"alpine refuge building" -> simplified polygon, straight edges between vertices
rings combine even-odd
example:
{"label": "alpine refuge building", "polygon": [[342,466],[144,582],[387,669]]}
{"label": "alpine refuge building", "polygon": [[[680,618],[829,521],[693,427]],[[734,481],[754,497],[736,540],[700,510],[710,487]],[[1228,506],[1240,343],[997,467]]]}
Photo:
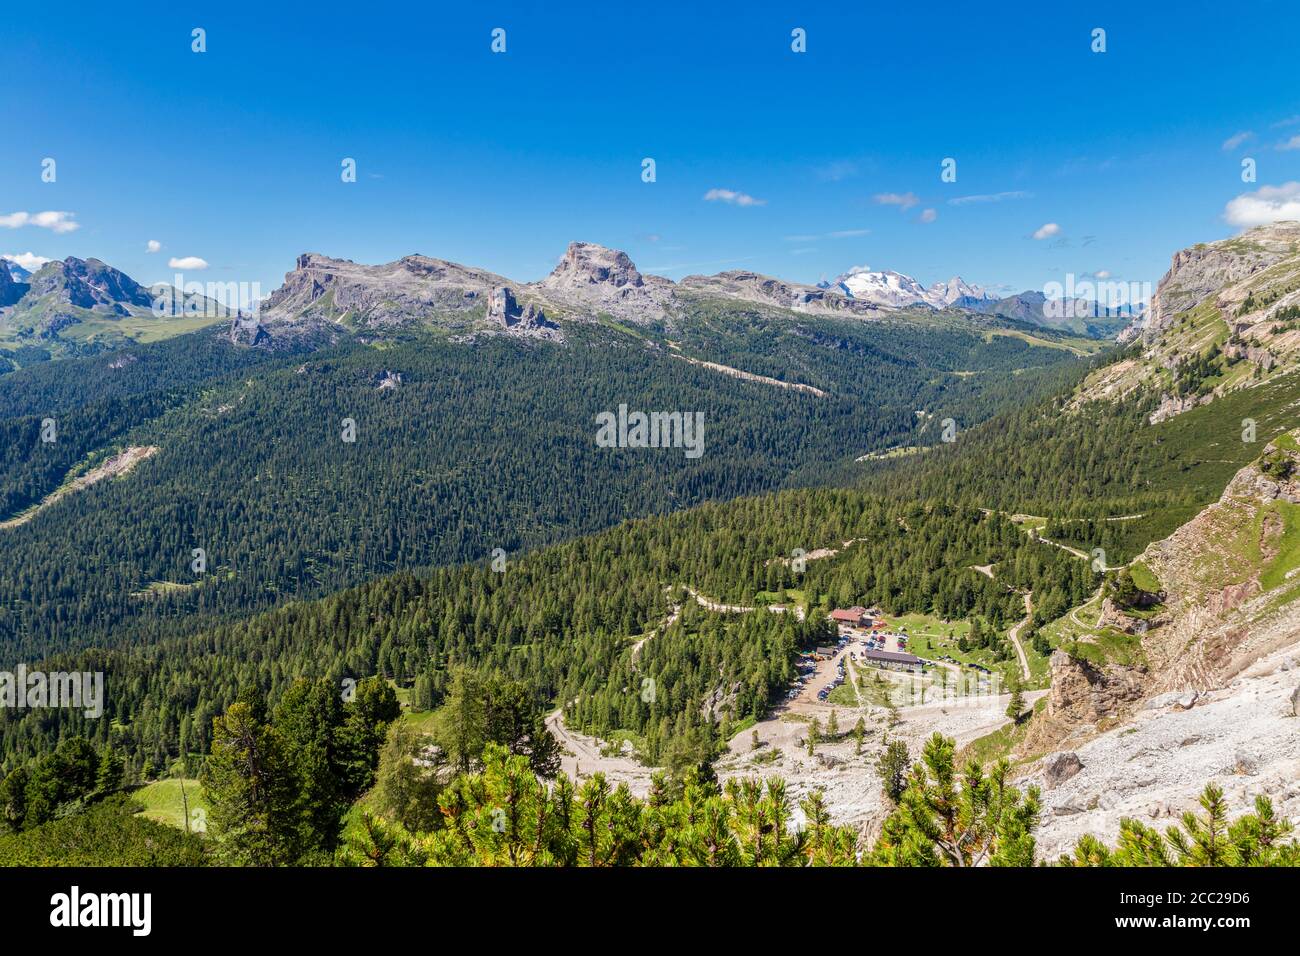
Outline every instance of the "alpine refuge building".
{"label": "alpine refuge building", "polygon": [[870,618],[866,609],[858,606],[847,609],[836,609],[831,612],[830,617],[836,624],[857,627],[870,626]]}
{"label": "alpine refuge building", "polygon": [[861,655],[861,659],[866,664],[892,670],[915,672],[923,671],[923,663],[921,659],[908,653],[868,649]]}

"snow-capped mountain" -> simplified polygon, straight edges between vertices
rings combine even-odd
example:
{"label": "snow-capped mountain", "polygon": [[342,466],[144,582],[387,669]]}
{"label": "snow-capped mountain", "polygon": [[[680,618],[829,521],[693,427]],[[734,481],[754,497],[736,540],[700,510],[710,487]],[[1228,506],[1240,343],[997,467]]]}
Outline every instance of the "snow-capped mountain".
{"label": "snow-capped mountain", "polygon": [[967,305],[973,301],[977,302],[993,300],[997,298],[982,287],[968,283],[959,276],[954,276],[945,283],[936,283],[929,288],[927,301],[938,309],[956,304]]}
{"label": "snow-capped mountain", "polygon": [[877,271],[858,270],[839,277],[831,286],[852,297],[886,307],[899,308],[922,305],[942,309],[954,304],[967,305],[997,298],[981,287],[970,284],[960,277],[955,276],[946,282],[938,282],[927,288],[911,277],[891,270]]}

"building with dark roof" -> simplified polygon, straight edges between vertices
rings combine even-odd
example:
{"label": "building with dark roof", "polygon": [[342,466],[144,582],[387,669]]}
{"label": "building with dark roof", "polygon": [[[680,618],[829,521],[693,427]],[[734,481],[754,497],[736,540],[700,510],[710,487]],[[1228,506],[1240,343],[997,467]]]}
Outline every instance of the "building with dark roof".
{"label": "building with dark roof", "polygon": [[911,654],[870,649],[862,652],[861,659],[868,664],[893,670],[911,671],[915,672],[923,669],[923,663],[921,659]]}

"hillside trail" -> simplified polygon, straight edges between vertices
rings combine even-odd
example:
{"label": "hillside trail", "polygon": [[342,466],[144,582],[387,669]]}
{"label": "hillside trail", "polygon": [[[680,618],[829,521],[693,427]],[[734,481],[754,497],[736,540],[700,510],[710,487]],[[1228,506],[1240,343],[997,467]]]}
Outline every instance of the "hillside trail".
{"label": "hillside trail", "polygon": [[[658,626],[650,630],[634,644],[631,653],[631,659],[634,665],[644,644],[652,638],[671,627],[677,621],[680,616],[682,608],[682,604],[674,604],[664,621]],[[664,589],[670,592],[671,588]]]}
{"label": "hillside trail", "polygon": [[1031,677],[1027,658],[1020,640],[1020,635],[1025,627],[1032,622],[1033,614],[1032,591],[1027,591],[1023,593],[1026,612],[1026,617],[1011,629],[1009,636],[1015,648],[1019,661],[1023,679],[1028,682]]}

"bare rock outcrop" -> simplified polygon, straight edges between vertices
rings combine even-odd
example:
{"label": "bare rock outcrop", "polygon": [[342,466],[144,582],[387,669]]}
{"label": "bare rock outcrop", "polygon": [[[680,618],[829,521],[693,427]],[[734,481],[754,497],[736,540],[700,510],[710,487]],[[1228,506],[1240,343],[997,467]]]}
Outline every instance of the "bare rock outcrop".
{"label": "bare rock outcrop", "polygon": [[664,278],[640,273],[626,253],[592,243],[572,242],[556,268],[544,279],[531,286],[545,297],[590,314],[602,313],[636,322],[653,321],[668,317],[674,310],[674,283]]}
{"label": "bare rock outcrop", "polygon": [[1214,243],[1198,245],[1175,253],[1169,270],[1161,280],[1151,301],[1148,320],[1143,332],[1144,341],[1151,341],[1168,327],[1176,316],[1195,307],[1207,298],[1293,254],[1296,242],[1300,240],[1300,223],[1280,222],[1252,230],[1246,235]]}
{"label": "bare rock outcrop", "polygon": [[1049,789],[1053,789],[1076,775],[1083,770],[1083,765],[1076,752],[1068,751],[1052,754],[1043,761],[1043,774],[1045,786]]}
{"label": "bare rock outcrop", "polygon": [[1051,685],[1046,708],[1032,717],[1026,734],[1015,750],[1022,755],[1042,754],[1059,746],[1062,742],[1092,735],[1131,714],[1146,694],[1148,677],[1144,668],[1110,664],[1099,666],[1058,649],[1050,657]]}
{"label": "bare rock outcrop", "polygon": [[1149,415],[1148,422],[1153,425],[1158,424],[1191,409],[1210,403],[1213,399],[1213,394],[1208,393],[1201,395],[1190,395],[1178,397],[1162,393],[1160,402],[1156,409]]}
{"label": "bare rock outcrop", "polygon": [[1072,723],[1097,723],[1104,718],[1118,716],[1130,710],[1144,695],[1144,674],[1140,669],[1113,665],[1097,666],[1086,660],[1073,657],[1058,648],[1050,657],[1052,684],[1046,713],[1051,717],[1068,720]]}
{"label": "bare rock outcrop", "polygon": [[527,331],[555,327],[547,319],[543,310],[532,301],[522,305],[518,302],[513,290],[508,286],[503,285],[493,289],[488,296],[488,319],[504,328]]}

